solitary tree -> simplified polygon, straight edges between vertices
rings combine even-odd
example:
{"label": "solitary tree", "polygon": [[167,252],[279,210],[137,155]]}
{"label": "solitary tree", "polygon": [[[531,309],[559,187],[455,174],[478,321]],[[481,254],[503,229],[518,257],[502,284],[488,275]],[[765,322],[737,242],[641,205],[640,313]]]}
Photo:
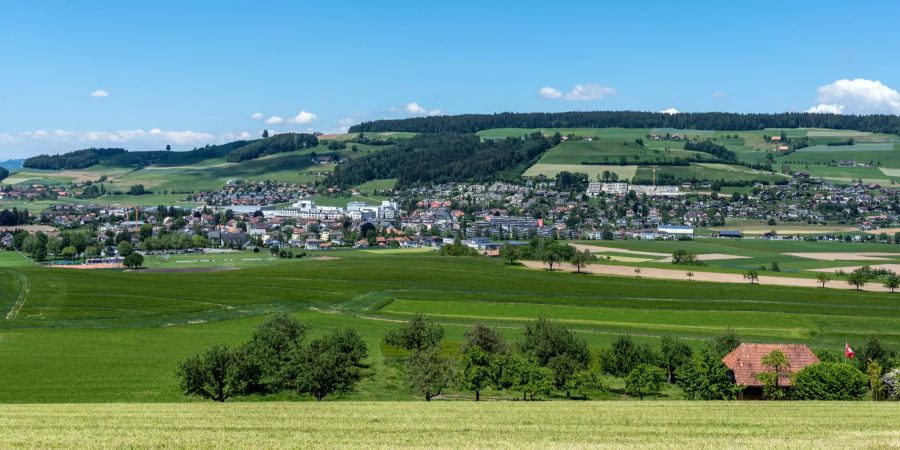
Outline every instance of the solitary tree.
{"label": "solitary tree", "polygon": [[180,380],[181,388],[185,394],[198,396],[220,402],[224,402],[228,398],[235,394],[235,359],[231,350],[225,345],[215,345],[202,354],[189,358],[178,367],[177,375]]}
{"label": "solitary tree", "polygon": [[625,378],[625,390],[627,395],[638,396],[641,401],[644,396],[658,394],[665,379],[665,373],[661,368],[648,364],[641,364],[634,368]]}
{"label": "solitary tree", "polygon": [[501,257],[505,260],[507,264],[512,265],[516,264],[517,260],[521,258],[521,253],[520,249],[516,246],[507,243],[501,247],[500,252]]}
{"label": "solitary tree", "polygon": [[542,261],[549,266],[549,270],[552,271],[554,264],[559,263],[563,258],[556,248],[545,248],[541,255]]}
{"label": "solitary tree", "polygon": [[318,401],[333,393],[350,393],[363,376],[363,361],[368,355],[367,345],[354,329],[336,330],[331,334],[312,340],[308,345],[297,347],[286,369],[288,383],[299,392],[311,395]]}
{"label": "solitary tree", "polygon": [[413,393],[424,396],[427,401],[439,395],[451,384],[455,375],[454,364],[452,360],[441,355],[438,349],[430,348],[420,351],[415,351],[408,360],[406,366],[405,376],[408,387]]}
{"label": "solitary tree", "polygon": [[819,283],[820,283],[822,288],[824,288],[826,283],[830,282],[831,278],[827,273],[823,272],[819,272],[816,277],[818,282]]}
{"label": "solitary tree", "polygon": [[171,145],[167,144],[165,150],[167,151],[171,151]]}
{"label": "solitary tree", "polygon": [[847,278],[847,283],[854,286],[857,291],[861,290],[861,289],[868,281],[869,277],[868,273],[860,269],[856,269],[849,274]]}
{"label": "solitary tree", "polygon": [[681,341],[665,336],[661,342],[661,361],[667,374],[667,379],[669,383],[676,383],[676,371],[682,366],[691,362],[692,352],[691,347]]}
{"label": "solitary tree", "polygon": [[764,356],[763,356],[761,363],[770,370],[769,371],[760,373],[757,377],[763,384],[763,394],[765,398],[775,400],[784,398],[784,394],[779,385],[779,380],[781,376],[788,367],[788,361],[785,354],[780,350],[776,349]]}
{"label": "solitary tree", "polygon": [[408,350],[423,350],[427,348],[437,347],[444,336],[444,331],[443,327],[431,321],[421,314],[416,314],[412,320],[404,323],[398,328],[387,332],[384,338],[385,343],[394,347],[401,348]]}
{"label": "solitary tree", "polygon": [[636,266],[633,270],[635,274],[636,277],[640,278],[641,274],[641,268],[637,267]]}
{"label": "solitary tree", "polygon": [[695,275],[694,272],[690,271],[688,271],[687,270],[686,275],[689,281],[693,279],[691,278]]}
{"label": "solitary tree", "polygon": [[894,293],[897,288],[900,287],[900,278],[897,274],[891,273],[884,282],[883,286],[890,289],[891,293]]}
{"label": "solitary tree", "polygon": [[121,241],[117,246],[117,251],[120,257],[126,257],[132,254],[134,249],[131,243],[127,241]]}
{"label": "solitary tree", "polygon": [[123,263],[125,267],[133,269],[143,266],[144,258],[141,254],[135,252],[131,254],[124,258]]}
{"label": "solitary tree", "polygon": [[753,269],[749,270],[748,270],[746,274],[744,274],[744,278],[749,280],[751,284],[758,282],[759,278],[759,276],[757,270]]}
{"label": "solitary tree", "polygon": [[267,129],[265,129],[262,134],[263,139],[264,138],[268,138],[269,137],[269,133]]}
{"label": "solitary tree", "polygon": [[575,251],[571,257],[570,262],[576,269],[576,273],[582,273],[582,269],[586,267],[593,257],[588,250],[580,251]]}

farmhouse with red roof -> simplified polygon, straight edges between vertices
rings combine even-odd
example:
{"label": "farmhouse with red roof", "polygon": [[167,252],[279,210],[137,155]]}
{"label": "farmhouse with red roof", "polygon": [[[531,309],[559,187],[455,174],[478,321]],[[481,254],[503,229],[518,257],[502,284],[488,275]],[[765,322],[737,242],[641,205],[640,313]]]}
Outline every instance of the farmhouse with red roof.
{"label": "farmhouse with red roof", "polygon": [[818,363],[820,359],[804,344],[766,344],[742,343],[734,350],[723,358],[722,362],[731,370],[736,384],[746,386],[741,398],[761,398],[762,385],[757,376],[762,373],[769,372],[773,370],[762,363],[762,358],[775,350],[779,350],[783,352],[788,362],[786,370],[779,375],[778,385],[789,389],[792,383],[791,376],[798,371],[810,365]]}

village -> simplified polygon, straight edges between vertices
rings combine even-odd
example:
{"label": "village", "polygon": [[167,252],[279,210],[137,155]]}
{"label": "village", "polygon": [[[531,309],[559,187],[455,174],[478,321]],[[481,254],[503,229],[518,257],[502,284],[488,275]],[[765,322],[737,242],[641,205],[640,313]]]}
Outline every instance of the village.
{"label": "village", "polygon": [[[203,248],[254,248],[321,250],[335,248],[404,247],[438,247],[459,237],[478,250],[497,249],[493,241],[522,241],[535,237],[594,240],[655,239],[690,239],[699,234],[711,237],[746,238],[740,226],[727,227],[736,221],[757,222],[772,226],[772,230],[757,237],[772,239],[801,239],[800,235],[778,234],[777,225],[843,224],[861,231],[890,227],[900,222],[899,188],[860,181],[840,186],[797,172],[784,185],[753,184],[748,194],[717,192],[689,183],[676,186],[631,185],[625,181],[590,181],[562,186],[562,180],[526,180],[522,182],[452,183],[384,192],[392,195],[376,205],[354,199],[358,192],[345,193],[302,184],[231,180],[218,191],[191,194],[185,199],[206,204],[192,208],[162,205],[155,207],[109,206],[61,201],[86,186],[65,187],[44,185],[8,186],[1,195],[10,199],[57,199],[60,203],[38,213],[0,219],[0,245],[13,246],[13,232],[27,225],[43,225],[54,234],[74,230],[89,235],[102,256],[115,257],[114,244],[124,239],[143,251],[178,251]],[[805,239],[888,242],[894,235],[852,233],[844,235],[823,232]],[[316,200],[322,196],[345,196],[346,207],[317,205]],[[85,255],[83,246],[75,255],[97,257],[95,250]]]}

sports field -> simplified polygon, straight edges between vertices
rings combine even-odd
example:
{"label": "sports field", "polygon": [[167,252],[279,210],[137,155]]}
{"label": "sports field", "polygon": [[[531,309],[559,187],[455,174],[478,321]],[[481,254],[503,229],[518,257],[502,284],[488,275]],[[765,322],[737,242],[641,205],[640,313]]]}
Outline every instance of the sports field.
{"label": "sports field", "polygon": [[133,447],[150,448],[459,448],[711,448],[890,448],[900,445],[900,408],[888,403],[861,402],[801,403],[767,402],[642,402],[479,402],[394,402],[388,407],[379,402],[308,403],[170,404],[0,405],[1,447],[84,448]]}

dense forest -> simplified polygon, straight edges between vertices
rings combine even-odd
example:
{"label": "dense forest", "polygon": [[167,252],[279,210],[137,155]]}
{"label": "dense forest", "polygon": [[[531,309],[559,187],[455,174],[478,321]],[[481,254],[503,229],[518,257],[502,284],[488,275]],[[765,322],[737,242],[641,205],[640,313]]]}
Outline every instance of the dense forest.
{"label": "dense forest", "polygon": [[23,167],[37,169],[52,170],[83,169],[101,163],[115,167],[141,167],[153,164],[162,165],[187,165],[213,158],[219,158],[227,156],[237,149],[244,147],[257,141],[248,141],[241,140],[213,146],[208,145],[188,151],[130,151],[119,148],[92,148],[56,155],[41,155],[26,159],[23,163]]}
{"label": "dense forest", "polygon": [[89,148],[58,155],[40,155],[28,158],[23,163],[23,167],[36,169],[49,170],[82,169],[98,164],[101,159],[110,157],[116,155],[126,153],[127,150],[120,148]]}
{"label": "dense forest", "polygon": [[585,112],[472,114],[371,121],[350,127],[350,133],[395,131],[400,132],[440,132],[471,133],[494,128],[570,128],[579,127],[602,128],[612,127],[633,128],[668,128],[721,130],[726,131],[757,130],[767,128],[826,128],[900,134],[900,116],[890,115],[849,115],[802,113],[752,114],[712,112],[704,113],[683,113],[673,114],[631,111],[593,111]]}
{"label": "dense forest", "polygon": [[314,147],[318,145],[318,139],[314,134],[300,133],[283,133],[266,138],[252,143],[237,149],[229,153],[227,159],[231,162],[238,162],[255,159],[267,155],[298,150],[306,148]]}
{"label": "dense forest", "polygon": [[545,139],[537,132],[523,139],[512,138],[484,141],[472,134],[427,134],[400,141],[394,147],[353,160],[338,166],[328,180],[329,185],[348,187],[375,179],[398,178],[398,186],[411,186],[430,183],[481,181],[517,178],[547,150],[560,142],[561,137],[557,135]]}
{"label": "dense forest", "polygon": [[0,182],[9,176],[9,170],[4,167],[0,167]]}

